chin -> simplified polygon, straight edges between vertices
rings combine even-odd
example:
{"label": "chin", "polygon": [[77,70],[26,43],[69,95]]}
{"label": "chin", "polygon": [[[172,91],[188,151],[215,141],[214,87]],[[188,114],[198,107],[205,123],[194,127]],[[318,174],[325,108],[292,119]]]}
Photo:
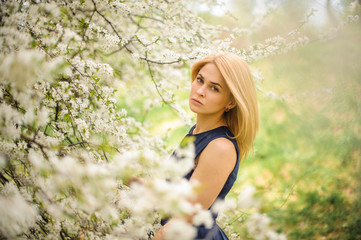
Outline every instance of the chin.
{"label": "chin", "polygon": [[196,114],[200,113],[199,108],[198,110],[197,106],[195,106],[190,103],[189,105],[189,109],[194,113]]}
{"label": "chin", "polygon": [[193,107],[189,106],[189,108],[193,113],[197,113],[197,112]]}

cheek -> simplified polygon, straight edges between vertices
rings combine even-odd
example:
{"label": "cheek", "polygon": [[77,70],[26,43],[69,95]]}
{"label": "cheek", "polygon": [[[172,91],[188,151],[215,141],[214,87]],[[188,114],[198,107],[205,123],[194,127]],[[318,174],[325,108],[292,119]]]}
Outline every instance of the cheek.
{"label": "cheek", "polygon": [[216,105],[222,106],[222,107],[226,106],[229,102],[228,98],[223,95],[218,95],[214,97],[214,102],[218,104]]}
{"label": "cheek", "polygon": [[196,85],[194,80],[191,84],[190,92],[192,93],[196,91]]}

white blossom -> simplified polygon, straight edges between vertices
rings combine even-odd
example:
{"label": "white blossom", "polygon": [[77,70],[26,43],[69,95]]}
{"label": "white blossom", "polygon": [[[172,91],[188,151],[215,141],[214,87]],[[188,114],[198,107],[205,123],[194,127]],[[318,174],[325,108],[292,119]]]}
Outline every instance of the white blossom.
{"label": "white blossom", "polygon": [[286,236],[283,234],[279,234],[269,228],[270,219],[266,214],[254,213],[253,213],[246,222],[247,229],[250,234],[257,240],[285,240]]}
{"label": "white blossom", "polygon": [[12,238],[19,234],[20,234],[28,228],[34,225],[36,220],[37,212],[36,208],[27,202],[20,194],[17,188],[13,183],[9,182],[10,183],[5,184],[1,192],[0,197],[0,212],[1,216],[0,221],[0,230],[3,235],[9,238]]}
{"label": "white blossom", "polygon": [[258,207],[260,204],[259,200],[254,198],[254,194],[256,189],[252,186],[248,185],[246,185],[242,191],[238,196],[238,205],[240,208],[247,209],[254,207]]}
{"label": "white blossom", "polygon": [[202,210],[195,215],[194,215],[192,219],[195,226],[199,226],[203,224],[204,224],[206,228],[211,228],[213,224],[213,218],[211,212],[207,210]]}
{"label": "white blossom", "polygon": [[182,219],[173,219],[167,230],[165,234],[165,239],[172,240],[170,239],[188,240],[193,239],[196,235],[196,229],[184,220]]}

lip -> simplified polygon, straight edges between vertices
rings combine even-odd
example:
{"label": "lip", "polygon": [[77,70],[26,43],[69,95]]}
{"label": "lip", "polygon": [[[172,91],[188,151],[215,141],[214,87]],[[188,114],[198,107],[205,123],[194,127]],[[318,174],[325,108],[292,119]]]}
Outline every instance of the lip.
{"label": "lip", "polygon": [[193,98],[191,99],[194,104],[199,105],[203,105],[203,103]]}

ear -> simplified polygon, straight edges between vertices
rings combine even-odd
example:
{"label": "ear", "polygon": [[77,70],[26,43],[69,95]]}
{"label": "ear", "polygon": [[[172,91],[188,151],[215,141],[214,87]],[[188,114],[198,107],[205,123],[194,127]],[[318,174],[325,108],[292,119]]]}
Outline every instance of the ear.
{"label": "ear", "polygon": [[234,108],[235,106],[236,108],[236,103],[235,105],[234,101],[232,101],[225,107],[230,110]]}
{"label": "ear", "polygon": [[225,111],[226,112],[227,112],[234,108],[236,105],[232,102],[230,102],[227,106],[226,104]]}

